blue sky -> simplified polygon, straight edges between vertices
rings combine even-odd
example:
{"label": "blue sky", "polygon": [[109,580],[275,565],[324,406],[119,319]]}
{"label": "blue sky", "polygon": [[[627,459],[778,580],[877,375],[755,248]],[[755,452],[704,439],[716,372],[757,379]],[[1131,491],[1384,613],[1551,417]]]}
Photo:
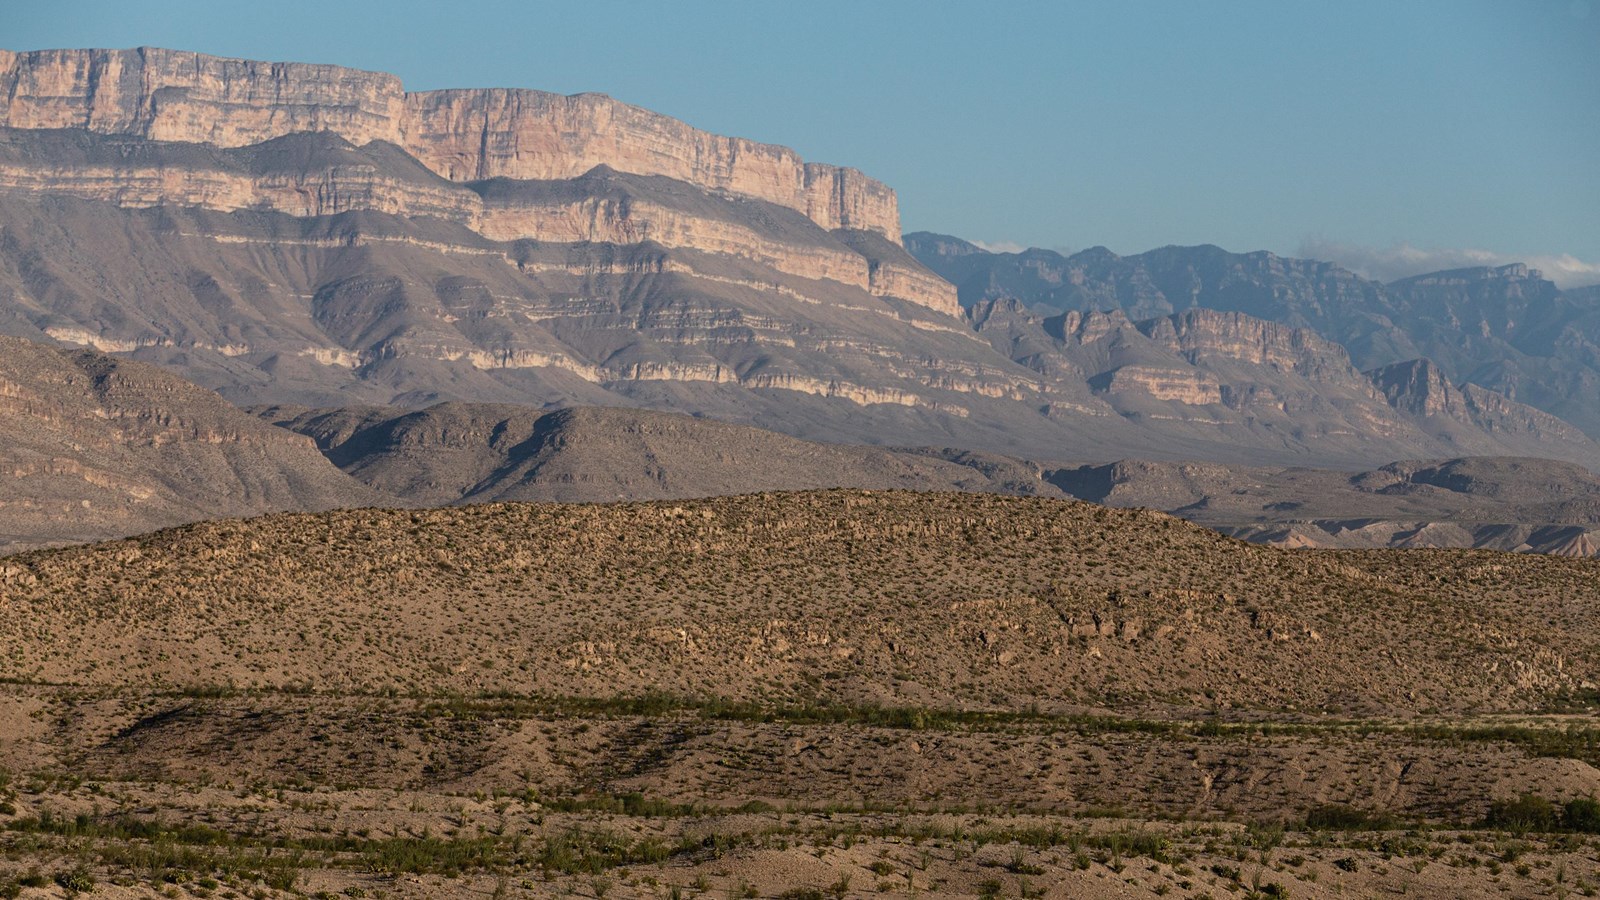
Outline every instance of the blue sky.
{"label": "blue sky", "polygon": [[397,73],[410,89],[517,85],[561,92],[600,91],[712,130],[793,146],[808,158],[858,167],[899,190],[906,230],[933,229],[993,243],[1079,248],[1101,244],[1126,254],[1174,242],[1333,257],[1383,276],[1443,265],[1528,258],[1572,284],[1600,281],[1600,0],[1255,2],[956,3],[952,2],[524,2],[250,3],[114,0],[2,0],[0,45],[9,48],[157,45],[242,57],[330,62]]}

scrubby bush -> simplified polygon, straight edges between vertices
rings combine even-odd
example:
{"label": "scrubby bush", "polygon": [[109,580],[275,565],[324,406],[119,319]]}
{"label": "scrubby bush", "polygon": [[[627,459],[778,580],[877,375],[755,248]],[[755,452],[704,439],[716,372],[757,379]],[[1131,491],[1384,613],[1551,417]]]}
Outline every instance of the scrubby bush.
{"label": "scrubby bush", "polygon": [[1591,834],[1600,834],[1600,802],[1592,797],[1570,799],[1563,807],[1562,816],[1562,825],[1567,830]]}
{"label": "scrubby bush", "polygon": [[1493,828],[1500,828],[1515,832],[1547,832],[1555,830],[1558,823],[1559,813],[1556,806],[1545,798],[1532,794],[1525,794],[1514,800],[1501,800],[1492,802],[1483,824]]}

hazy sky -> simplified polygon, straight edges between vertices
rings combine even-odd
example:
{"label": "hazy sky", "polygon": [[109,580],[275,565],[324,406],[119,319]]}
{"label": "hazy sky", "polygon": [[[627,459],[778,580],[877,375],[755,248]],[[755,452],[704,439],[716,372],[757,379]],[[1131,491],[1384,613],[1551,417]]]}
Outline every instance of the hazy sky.
{"label": "hazy sky", "polygon": [[0,0],[0,47],[13,48],[156,45],[252,58],[330,62],[397,73],[410,89],[517,85],[561,92],[600,91],[711,130],[789,145],[810,159],[856,166],[899,190],[905,230],[933,229],[987,242],[1080,248],[1100,243],[1126,254],[1173,242],[1329,255],[1385,276],[1432,264],[1524,258],[1565,273],[1567,283],[1600,282],[1600,231],[1600,0],[1233,2],[973,3],[925,2],[414,2],[373,3],[90,0]]}

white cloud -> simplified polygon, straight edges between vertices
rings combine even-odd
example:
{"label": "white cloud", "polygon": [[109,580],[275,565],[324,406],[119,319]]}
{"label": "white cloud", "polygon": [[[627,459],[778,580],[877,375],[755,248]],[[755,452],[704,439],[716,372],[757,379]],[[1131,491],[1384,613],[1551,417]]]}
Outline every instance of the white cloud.
{"label": "white cloud", "polygon": [[1545,277],[1564,289],[1600,283],[1600,263],[1586,262],[1568,254],[1519,256],[1472,248],[1422,249],[1402,242],[1385,248],[1380,248],[1307,237],[1296,252],[1298,256],[1335,262],[1364,276],[1385,282],[1434,271],[1477,266],[1498,266],[1519,261],[1541,271]]}
{"label": "white cloud", "polygon": [[989,241],[975,240],[970,242],[984,251],[995,253],[1019,253],[1029,248],[1021,244],[1011,241]]}

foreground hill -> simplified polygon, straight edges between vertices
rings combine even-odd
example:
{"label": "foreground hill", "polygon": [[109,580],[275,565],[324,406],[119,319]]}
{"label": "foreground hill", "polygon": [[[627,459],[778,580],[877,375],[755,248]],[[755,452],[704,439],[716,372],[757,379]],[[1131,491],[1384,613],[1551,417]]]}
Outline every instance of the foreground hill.
{"label": "foreground hill", "polygon": [[273,427],[223,401],[220,397],[155,367],[87,351],[63,350],[0,336],[0,483],[0,551],[126,535],[193,520],[288,510],[314,510],[374,504],[383,496],[340,472],[305,438]]}
{"label": "foreground hill", "polygon": [[1599,683],[1594,562],[1478,553],[1296,553],[1240,543],[1165,515],[1053,501],[965,494],[835,492],[760,495],[678,503],[574,506],[504,504],[429,511],[368,510],[195,525],[128,541],[16,557],[6,565],[3,677],[93,685],[138,682],[374,690],[386,688],[592,695],[649,691],[796,702],[810,699],[1007,708],[1211,706],[1393,712],[1531,709]]}
{"label": "foreground hill", "polygon": [[434,510],[366,510],[206,523],[113,543],[11,557],[0,576],[0,892],[11,895],[307,897],[665,896],[971,896],[1544,897],[1600,882],[1592,846],[1599,781],[1595,562],[1474,552],[1292,552],[1245,544],[1160,514],[997,495],[833,491],[625,505],[486,505]]}

